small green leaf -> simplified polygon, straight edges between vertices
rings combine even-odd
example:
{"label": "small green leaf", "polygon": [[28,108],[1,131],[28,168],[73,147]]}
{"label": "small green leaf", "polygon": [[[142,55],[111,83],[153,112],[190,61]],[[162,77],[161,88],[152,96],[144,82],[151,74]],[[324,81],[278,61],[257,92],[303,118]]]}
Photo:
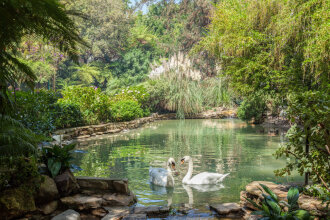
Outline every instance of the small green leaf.
{"label": "small green leaf", "polygon": [[264,190],[264,191],[270,195],[275,202],[278,202],[278,199],[275,193],[272,192],[266,185],[260,184],[260,185]]}
{"label": "small green leaf", "polygon": [[254,207],[260,209],[258,210],[262,210],[262,207],[257,204],[252,200],[246,197],[244,197],[247,201],[251,203]]}
{"label": "small green leaf", "polygon": [[266,200],[267,205],[271,208],[271,211],[277,215],[280,215],[281,213],[281,209],[279,205],[275,201],[271,200]]}
{"label": "small green leaf", "polygon": [[56,177],[58,174],[61,168],[61,163],[57,161],[52,158],[49,158],[47,164],[48,168],[51,173],[52,177]]}
{"label": "small green leaf", "polygon": [[300,220],[307,220],[311,219],[311,217],[309,213],[310,212],[308,212],[304,210],[298,210],[294,212],[294,216]]}
{"label": "small green leaf", "polygon": [[287,195],[288,203],[290,206],[294,206],[296,205],[299,198],[299,190],[296,188],[291,187],[289,190]]}

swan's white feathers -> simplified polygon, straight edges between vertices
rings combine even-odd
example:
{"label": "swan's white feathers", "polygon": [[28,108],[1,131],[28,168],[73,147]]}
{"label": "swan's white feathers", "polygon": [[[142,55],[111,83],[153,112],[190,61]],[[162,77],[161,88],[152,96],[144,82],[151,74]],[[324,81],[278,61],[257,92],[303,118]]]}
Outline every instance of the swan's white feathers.
{"label": "swan's white feathers", "polygon": [[230,173],[226,174],[213,173],[207,172],[202,172],[192,177],[187,183],[188,184],[216,184],[222,182],[222,180]]}
{"label": "swan's white feathers", "polygon": [[196,175],[192,177],[193,169],[193,162],[191,157],[189,156],[185,156],[181,159],[181,163],[188,162],[188,167],[189,165],[188,171],[185,177],[183,178],[182,183],[185,184],[198,185],[217,184],[222,182],[225,177],[229,175],[229,173],[225,174],[213,173],[207,172],[203,172]]}
{"label": "swan's white feathers", "polygon": [[172,163],[174,160],[173,158],[169,158],[168,163],[168,169],[160,168],[154,168],[150,167],[149,170],[150,182],[156,185],[166,187],[173,187],[174,185],[174,179],[172,175],[172,173],[169,169],[169,167]]}

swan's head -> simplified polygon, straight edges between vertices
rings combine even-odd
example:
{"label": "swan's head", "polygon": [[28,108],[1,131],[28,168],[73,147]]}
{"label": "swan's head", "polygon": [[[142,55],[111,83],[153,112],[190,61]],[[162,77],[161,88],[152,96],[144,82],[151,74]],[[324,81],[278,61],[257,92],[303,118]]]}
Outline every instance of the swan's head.
{"label": "swan's head", "polygon": [[191,158],[189,157],[191,156],[184,156],[181,160],[181,165],[185,163],[185,162],[189,162]]}
{"label": "swan's head", "polygon": [[168,164],[167,165],[170,169],[175,170],[177,169],[175,168],[176,164],[174,158],[169,158],[168,160]]}

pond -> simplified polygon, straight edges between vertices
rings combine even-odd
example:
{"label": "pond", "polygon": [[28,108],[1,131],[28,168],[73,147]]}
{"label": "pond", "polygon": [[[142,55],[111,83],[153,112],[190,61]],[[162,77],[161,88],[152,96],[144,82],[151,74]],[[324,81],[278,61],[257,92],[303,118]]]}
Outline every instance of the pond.
{"label": "pond", "polygon": [[[184,204],[192,208],[204,209],[208,203],[239,202],[240,191],[244,189],[245,185],[255,180],[273,181],[278,183],[301,180],[297,175],[284,178],[275,177],[273,170],[285,166],[285,160],[276,160],[272,154],[284,140],[284,135],[278,135],[274,132],[270,132],[259,126],[249,125],[237,119],[200,119],[196,120],[176,120],[156,121],[141,128],[114,135],[101,136],[95,139],[78,143],[74,163],[83,169],[74,175],[83,176],[125,178],[129,179],[129,187],[138,196],[138,205],[159,205]],[[192,156],[194,163],[194,174],[205,171],[230,174],[224,181],[222,185],[215,185],[211,187],[195,187],[183,186],[181,182],[187,170],[187,165],[180,166],[180,159],[186,155]],[[149,167],[164,167],[169,157],[173,157],[177,162],[177,168],[180,173],[175,179],[175,189],[168,189],[154,186],[149,183]]]}

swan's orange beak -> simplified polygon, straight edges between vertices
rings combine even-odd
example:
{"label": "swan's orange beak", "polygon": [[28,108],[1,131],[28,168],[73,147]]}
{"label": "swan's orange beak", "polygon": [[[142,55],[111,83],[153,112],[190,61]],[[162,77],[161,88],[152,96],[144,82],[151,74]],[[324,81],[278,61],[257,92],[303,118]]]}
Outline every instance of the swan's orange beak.
{"label": "swan's orange beak", "polygon": [[185,160],[183,159],[181,159],[181,165],[184,164]]}

